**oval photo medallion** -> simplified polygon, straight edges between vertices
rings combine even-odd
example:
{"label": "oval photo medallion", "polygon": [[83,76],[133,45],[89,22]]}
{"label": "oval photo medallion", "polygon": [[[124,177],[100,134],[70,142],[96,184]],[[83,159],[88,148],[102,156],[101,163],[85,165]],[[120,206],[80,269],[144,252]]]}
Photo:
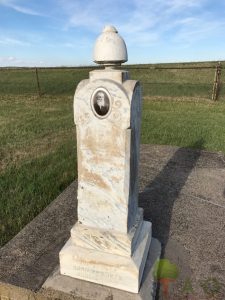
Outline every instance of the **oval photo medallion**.
{"label": "oval photo medallion", "polygon": [[108,113],[110,109],[110,101],[108,93],[102,89],[98,89],[94,94],[92,98],[92,108],[93,108],[96,115],[100,117],[105,117]]}

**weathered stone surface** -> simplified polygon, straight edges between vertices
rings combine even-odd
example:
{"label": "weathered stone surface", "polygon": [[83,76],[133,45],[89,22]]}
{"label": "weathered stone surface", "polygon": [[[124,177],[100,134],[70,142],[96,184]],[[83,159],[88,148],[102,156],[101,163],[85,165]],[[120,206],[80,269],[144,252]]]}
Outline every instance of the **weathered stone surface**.
{"label": "weathered stone surface", "polygon": [[103,64],[116,64],[114,63],[120,64],[127,61],[128,57],[127,56],[127,52],[126,45],[124,41],[120,35],[119,35],[117,30],[114,26],[108,25],[103,29],[103,33],[99,36],[95,44],[94,51],[94,60],[96,63]]}
{"label": "weathered stone surface", "polygon": [[[78,221],[87,226],[127,233],[134,224],[138,210],[137,203],[137,195],[138,191],[137,187],[138,157],[139,152],[140,114],[140,86],[136,81],[131,81],[129,85],[124,85],[117,83],[112,80],[95,79],[92,71],[92,80],[82,82],[77,88],[74,101],[74,117],[77,128],[78,154]],[[94,114],[91,108],[91,103],[94,93],[99,87],[103,87],[110,96],[110,112],[106,118],[100,119]]]}
{"label": "weathered stone surface", "polygon": [[75,225],[71,230],[71,236],[73,244],[80,247],[91,249],[95,249],[101,251],[106,251],[109,253],[121,255],[126,256],[132,256],[138,237],[142,228],[143,222],[143,209],[139,207],[139,213],[137,214],[137,218],[134,224],[128,233],[128,234],[123,233],[111,230],[103,230],[99,228],[95,228],[86,226],[78,223],[78,221]]}
{"label": "weathered stone surface", "polygon": [[[138,207],[138,170],[140,135],[141,99],[140,86],[138,82],[127,80],[129,73],[119,70],[91,71],[91,79],[81,82],[76,91],[74,99],[74,117],[77,128],[78,158],[78,221],[71,231],[71,238],[60,252],[60,270],[61,274],[110,286],[133,292],[138,292],[141,278],[151,238],[151,224],[143,221],[143,212]],[[101,111],[95,110],[95,97],[103,97],[103,102],[108,101],[108,107],[101,116]],[[122,267],[118,269],[118,263]]]}
{"label": "weathered stone surface", "polygon": [[[100,70],[91,71],[89,74],[90,81],[92,81],[101,79],[108,80],[106,79],[115,81],[119,83],[124,83],[127,87],[128,83],[129,82],[124,82],[129,79],[129,74],[128,72],[124,70],[110,69],[103,69],[105,70],[100,69]],[[86,83],[83,80],[80,84],[82,85]],[[127,91],[131,90],[132,92],[132,89],[127,88]]]}
{"label": "weathered stone surface", "polygon": [[113,299],[120,300],[150,300],[154,299],[156,288],[156,283],[153,276],[154,266],[155,263],[159,257],[161,252],[161,245],[157,240],[153,238],[151,243],[146,262],[140,290],[138,294],[128,292],[119,290],[114,288],[110,288],[105,286],[81,280],[67,276],[64,276],[59,273],[59,269],[58,266],[54,272],[49,277],[46,281],[43,286],[43,291],[46,295],[50,291],[59,291],[85,299],[94,300],[92,299],[105,300]]}
{"label": "weathered stone surface", "polygon": [[[138,172],[140,137],[141,109],[142,100],[139,82],[129,80],[128,72],[110,68],[103,70],[90,72],[90,79],[82,81],[77,87],[74,98],[74,118],[77,129],[78,169],[78,221],[71,231],[71,237],[60,252],[60,274],[69,276],[117,288],[131,292],[138,293],[147,255],[151,240],[151,223],[143,221],[143,212],[138,207]],[[99,63],[114,64],[124,61],[126,57],[126,45],[114,27],[108,25],[97,40],[95,47],[95,58]]]}
{"label": "weathered stone surface", "polygon": [[147,222],[143,222],[142,227],[137,240],[134,251],[132,256],[125,256],[113,254],[108,252],[108,247],[105,252],[92,249],[79,247],[74,245],[74,244],[71,238],[60,252],[60,272],[61,274],[101,284],[136,293],[139,291],[139,287],[145,264],[151,240],[151,223]]}

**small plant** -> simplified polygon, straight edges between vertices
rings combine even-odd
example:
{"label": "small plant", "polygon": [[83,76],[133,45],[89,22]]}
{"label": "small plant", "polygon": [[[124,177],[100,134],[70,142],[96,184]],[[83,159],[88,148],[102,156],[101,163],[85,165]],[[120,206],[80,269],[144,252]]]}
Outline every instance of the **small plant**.
{"label": "small plant", "polygon": [[171,263],[168,259],[161,259],[157,261],[154,268],[154,276],[155,280],[158,280],[162,285],[163,291],[163,295],[166,299],[168,298],[169,288],[169,284],[177,279],[179,273],[178,269],[176,265]]}
{"label": "small plant", "polygon": [[208,278],[200,282],[200,285],[204,292],[207,296],[213,299],[220,293],[221,289],[221,285],[217,279],[215,278]]}

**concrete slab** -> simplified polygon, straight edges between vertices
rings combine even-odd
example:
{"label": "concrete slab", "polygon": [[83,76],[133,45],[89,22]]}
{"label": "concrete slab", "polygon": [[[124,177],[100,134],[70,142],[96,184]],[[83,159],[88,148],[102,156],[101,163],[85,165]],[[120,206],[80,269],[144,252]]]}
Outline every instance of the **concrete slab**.
{"label": "concrete slab", "polygon": [[[180,273],[179,278],[171,284],[170,299],[184,299],[182,292],[185,281],[190,278],[193,287],[195,299],[207,299],[201,286],[201,282],[214,277],[220,284],[220,290],[216,299],[225,299],[225,200],[224,196],[225,182],[225,158],[223,154],[204,151],[200,151],[170,146],[141,145],[140,174],[140,183],[139,206],[143,206],[145,219],[153,223],[153,237],[157,238],[162,244],[163,257],[167,258],[178,266]],[[49,294],[44,295],[41,288],[43,284],[59,263],[58,258],[58,253],[69,237],[69,231],[76,221],[76,182],[74,182],[38,216],[7,244],[0,249],[0,294],[2,298],[19,300],[24,299],[54,299]],[[64,297],[59,299],[83,299],[62,292]],[[156,299],[162,299],[160,288]],[[112,299],[109,293],[106,299]]]}
{"label": "concrete slab", "polygon": [[182,291],[186,282],[190,279],[194,292],[195,299],[205,299],[207,298],[200,284],[214,277],[221,285],[219,299],[225,299],[225,199],[224,195],[225,181],[225,161],[223,153],[216,153],[169,146],[157,146],[143,145],[141,153],[141,168],[140,179],[141,191],[139,195],[139,206],[144,207],[144,215],[145,219],[151,221],[153,225],[153,236],[158,238],[162,245],[162,256],[169,259],[178,266],[180,273],[179,278],[171,285],[172,289],[170,292],[172,299],[182,299]]}

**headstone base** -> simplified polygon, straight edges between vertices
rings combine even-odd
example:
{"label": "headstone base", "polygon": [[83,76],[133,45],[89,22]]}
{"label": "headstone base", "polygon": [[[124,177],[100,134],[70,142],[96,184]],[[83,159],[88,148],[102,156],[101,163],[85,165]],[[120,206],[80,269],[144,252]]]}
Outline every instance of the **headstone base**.
{"label": "headstone base", "polygon": [[74,244],[71,237],[60,252],[60,274],[69,276],[80,279],[85,280],[131,292],[138,293],[148,253],[151,240],[151,223],[144,221],[136,243],[134,251],[132,256],[124,256],[87,248],[80,247]]}
{"label": "headstone base", "polygon": [[147,257],[143,274],[140,288],[138,293],[132,293],[114,288],[107,287],[102,285],[70,277],[71,276],[61,275],[58,267],[56,268],[52,275],[51,274],[43,285],[42,289],[45,295],[58,296],[60,292],[67,295],[70,295],[76,298],[83,299],[94,299],[103,300],[107,299],[128,300],[151,300],[155,299],[155,295],[156,291],[157,283],[154,279],[153,275],[154,267],[155,262],[160,258],[161,250],[161,245],[157,239],[152,238],[151,241],[149,251]]}

